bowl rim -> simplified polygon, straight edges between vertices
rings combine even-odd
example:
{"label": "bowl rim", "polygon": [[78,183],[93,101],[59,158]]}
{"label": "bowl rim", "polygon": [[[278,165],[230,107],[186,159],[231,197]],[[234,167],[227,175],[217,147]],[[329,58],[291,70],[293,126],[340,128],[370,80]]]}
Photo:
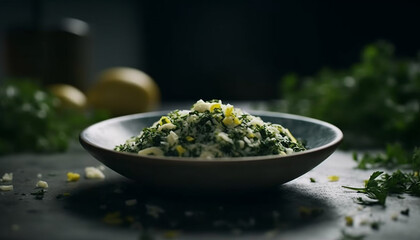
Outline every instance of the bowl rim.
{"label": "bowl rim", "polygon": [[339,128],[332,124],[318,119],[294,114],[270,111],[252,110],[245,110],[243,112],[261,117],[273,117],[289,119],[309,122],[324,126],[332,130],[335,134],[335,138],[331,141],[321,146],[283,156],[277,155],[254,156],[238,157],[205,158],[195,157],[158,156],[148,155],[139,155],[134,153],[120,152],[113,149],[106,148],[88,140],[86,136],[89,131],[94,128],[111,123],[134,119],[138,119],[150,117],[160,117],[172,111],[168,110],[164,110],[160,111],[155,111],[143,113],[139,113],[110,118],[93,124],[83,129],[79,135],[79,141],[86,150],[88,145],[92,148],[107,152],[111,154],[134,158],[145,159],[156,161],[186,162],[215,163],[249,162],[252,161],[285,159],[299,156],[321,151],[337,145],[343,140],[343,133]]}

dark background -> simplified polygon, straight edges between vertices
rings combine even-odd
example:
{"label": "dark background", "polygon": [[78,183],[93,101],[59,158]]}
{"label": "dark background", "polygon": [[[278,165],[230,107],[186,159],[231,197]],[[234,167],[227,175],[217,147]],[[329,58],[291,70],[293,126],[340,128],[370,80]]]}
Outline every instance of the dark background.
{"label": "dark background", "polygon": [[[395,45],[397,56],[415,57],[420,49],[420,3],[415,1],[255,1],[248,0],[236,1],[199,1],[189,0],[181,1],[145,0],[141,1],[127,0],[92,0],[88,1],[74,0],[0,0],[1,69],[0,77],[44,77],[50,82],[70,82],[76,78],[82,82],[80,88],[88,88],[102,70],[116,66],[126,66],[141,69],[153,77],[160,87],[164,100],[190,100],[215,98],[241,100],[278,98],[277,84],[285,73],[295,72],[302,75],[313,74],[322,67],[345,68],[358,60],[362,46],[380,39],[387,40]],[[74,18],[86,22],[89,27],[88,33],[67,35],[58,27],[62,18]],[[40,37],[33,32],[48,32]],[[59,46],[66,46],[63,51]],[[41,50],[33,50],[40,46]]]}

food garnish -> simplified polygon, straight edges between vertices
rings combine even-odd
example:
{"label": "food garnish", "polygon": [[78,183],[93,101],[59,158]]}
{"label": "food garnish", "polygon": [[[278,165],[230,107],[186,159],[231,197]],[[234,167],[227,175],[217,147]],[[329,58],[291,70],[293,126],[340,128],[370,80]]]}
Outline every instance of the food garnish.
{"label": "food garnish", "polygon": [[335,182],[339,181],[339,179],[340,177],[335,175],[331,175],[327,177],[330,182]]}
{"label": "food garnish", "polygon": [[0,180],[0,182],[11,182],[13,179],[13,173],[4,173],[4,174]]}
{"label": "food garnish", "polygon": [[3,191],[12,191],[13,189],[13,185],[0,185],[0,190]]}
{"label": "food garnish", "polygon": [[105,176],[101,170],[95,167],[86,167],[85,170],[85,175],[87,179],[104,179],[105,177]]}
{"label": "food garnish", "polygon": [[39,180],[36,185],[36,187],[45,189],[48,188],[48,183],[45,181]]}
{"label": "food garnish", "polygon": [[80,178],[80,174],[72,172],[68,172],[67,175],[67,181],[70,182],[74,182],[79,180]]}
{"label": "food garnish", "polygon": [[365,184],[365,186],[360,188],[354,187],[343,186],[344,188],[357,191],[366,194],[366,196],[375,201],[368,201],[363,199],[359,197],[357,199],[360,204],[367,205],[376,204],[385,205],[386,199],[388,195],[393,194],[401,194],[405,193],[410,194],[416,196],[420,196],[420,179],[419,175],[412,172],[410,173],[405,173],[399,170],[397,170],[391,174],[385,173],[381,171],[376,171],[371,175],[369,179]]}

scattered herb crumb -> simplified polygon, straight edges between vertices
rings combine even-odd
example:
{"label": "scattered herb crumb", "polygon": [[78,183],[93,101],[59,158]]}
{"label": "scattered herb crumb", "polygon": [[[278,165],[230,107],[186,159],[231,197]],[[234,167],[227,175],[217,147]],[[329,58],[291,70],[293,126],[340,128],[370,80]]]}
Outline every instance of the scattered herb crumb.
{"label": "scattered herb crumb", "polygon": [[40,200],[42,200],[43,199],[46,192],[47,191],[43,188],[40,189],[34,192],[31,192],[31,195],[35,196],[35,199]]}
{"label": "scattered herb crumb", "polygon": [[370,223],[370,227],[374,230],[379,230],[380,226],[380,225],[383,223],[379,221],[375,221]]}
{"label": "scattered herb crumb", "polygon": [[95,167],[86,167],[85,170],[85,174],[87,179],[104,179],[105,177],[105,176],[101,170]]}
{"label": "scattered herb crumb", "polygon": [[47,182],[45,181],[39,180],[36,185],[36,187],[40,188],[44,188],[45,189],[49,187]]}
{"label": "scattered herb crumb", "polygon": [[391,215],[391,220],[396,221],[398,220],[398,215],[399,214],[395,213]]}
{"label": "scattered herb crumb", "polygon": [[311,183],[315,183],[317,181],[315,179],[311,177],[310,180]]}
{"label": "scattered herb crumb", "polygon": [[391,174],[385,173],[381,171],[376,171],[370,176],[369,180],[365,183],[365,187],[357,188],[353,187],[343,186],[344,188],[357,191],[366,194],[367,197],[377,201],[367,201],[359,197],[357,199],[359,203],[364,205],[379,204],[385,206],[386,199],[388,195],[393,194],[400,194],[405,193],[410,194],[416,196],[420,196],[420,177],[415,172],[407,173],[397,170]]}
{"label": "scattered herb crumb", "polygon": [[102,220],[107,224],[112,225],[121,225],[123,222],[123,218],[122,220],[121,213],[118,211],[114,211],[116,212],[110,212],[106,214]]}
{"label": "scattered herb crumb", "polygon": [[161,207],[153,205],[145,205],[147,214],[151,216],[156,219],[158,219],[162,213],[163,214],[165,212]]}
{"label": "scattered herb crumb", "polygon": [[56,197],[56,199],[63,199],[63,198],[71,196],[71,194],[69,193],[61,193],[63,194],[58,194]]}
{"label": "scattered herb crumb", "polygon": [[13,173],[4,173],[4,175],[2,177],[0,182],[11,182],[13,179]]}
{"label": "scattered herb crumb", "polygon": [[339,178],[341,177],[334,175],[329,176],[327,177],[330,182],[335,182],[339,181]]}
{"label": "scattered herb crumb", "polygon": [[341,240],[361,240],[365,239],[366,235],[361,234],[359,235],[355,235],[345,232],[347,231],[342,230],[341,232],[342,232],[341,238],[338,239]]}
{"label": "scattered herb crumb", "polygon": [[408,208],[404,210],[403,210],[400,212],[402,215],[409,216],[409,208]]}
{"label": "scattered herb crumb", "polygon": [[80,174],[72,172],[68,172],[67,175],[67,181],[70,182],[75,182],[79,180],[80,178]]}
{"label": "scattered herb crumb", "polygon": [[172,239],[177,238],[180,234],[180,232],[176,230],[168,230],[163,233],[163,237],[167,239]]}
{"label": "scattered herb crumb", "polygon": [[345,220],[346,226],[353,226],[354,222],[354,221],[353,217],[349,216],[345,216]]}
{"label": "scattered herb crumb", "polygon": [[316,208],[310,207],[300,206],[298,209],[299,214],[301,218],[307,219],[314,218],[319,216],[323,213],[323,209],[314,207]]}
{"label": "scattered herb crumb", "polygon": [[12,191],[13,189],[13,185],[0,185],[0,190],[3,191]]}

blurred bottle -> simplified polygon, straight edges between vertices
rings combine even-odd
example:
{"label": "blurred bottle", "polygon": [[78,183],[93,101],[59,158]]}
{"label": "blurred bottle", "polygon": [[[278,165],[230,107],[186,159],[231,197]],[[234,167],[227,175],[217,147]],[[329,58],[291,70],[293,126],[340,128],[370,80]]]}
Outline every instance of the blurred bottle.
{"label": "blurred bottle", "polygon": [[22,28],[13,29],[9,31],[6,37],[6,75],[10,77],[21,77],[38,79],[42,84],[49,85],[55,83],[63,83],[72,85],[82,90],[86,89],[89,65],[89,28],[88,24],[78,19],[66,18],[56,25],[46,30]]}

